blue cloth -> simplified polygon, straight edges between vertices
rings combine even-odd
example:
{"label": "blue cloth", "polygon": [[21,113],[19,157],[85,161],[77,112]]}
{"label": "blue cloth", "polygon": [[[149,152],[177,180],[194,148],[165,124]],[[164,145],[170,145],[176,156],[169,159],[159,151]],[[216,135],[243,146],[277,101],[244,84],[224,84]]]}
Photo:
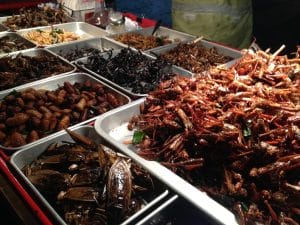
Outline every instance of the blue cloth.
{"label": "blue cloth", "polygon": [[161,19],[162,21],[162,25],[166,26],[171,27],[172,23],[171,18],[171,0],[116,0],[116,8],[118,11],[125,12],[129,12],[134,14],[140,17],[144,16],[146,18],[157,20]]}

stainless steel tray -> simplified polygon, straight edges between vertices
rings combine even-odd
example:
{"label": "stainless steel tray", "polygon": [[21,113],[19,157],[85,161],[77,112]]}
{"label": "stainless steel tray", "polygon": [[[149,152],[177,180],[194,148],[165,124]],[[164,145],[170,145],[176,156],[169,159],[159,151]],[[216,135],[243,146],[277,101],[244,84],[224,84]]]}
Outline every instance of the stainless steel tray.
{"label": "stainless steel tray", "polygon": [[[5,26],[3,23],[8,19],[12,17],[13,16],[3,16],[5,17],[0,17],[0,26],[4,27],[8,30],[10,30],[9,27]],[[65,14],[66,20],[68,22],[73,22],[75,21],[74,18],[70,17],[69,15]],[[22,30],[20,29],[15,29],[18,30]],[[16,15],[14,16],[18,16],[20,15]]]}
{"label": "stainless steel tray", "polygon": [[[154,36],[161,37],[167,37],[173,42],[172,44],[185,41],[191,41],[197,38],[196,37],[196,36],[185,33],[175,30],[161,26],[161,27],[158,28],[154,35]],[[154,27],[147,27],[149,28],[145,28],[129,32],[124,32],[127,33],[134,33],[141,34],[145,36],[151,36]],[[115,40],[115,39],[119,34],[111,34],[113,35],[108,35],[107,38],[109,38],[121,44],[125,47],[129,46],[121,42]],[[163,46],[161,46],[154,48],[145,50],[148,51],[158,49],[159,49]],[[166,46],[170,45],[169,44],[165,45],[163,45]]]}
{"label": "stainless steel tray", "polygon": [[84,49],[93,48],[102,51],[110,49],[119,49],[123,48],[123,46],[104,38],[95,38],[91,39],[73,42],[59,45],[60,46],[53,46],[47,47],[47,49],[60,56],[64,57],[64,55],[69,54],[76,51],[78,49]]}
{"label": "stainless steel tray", "polygon": [[[28,32],[33,31],[41,30],[44,31],[48,31],[52,28],[64,29],[66,31],[73,32],[80,37],[78,41],[91,38],[100,37],[106,36],[108,34],[105,30],[84,22],[69,22],[71,23],[56,24],[58,25],[49,26],[37,27],[33,28],[23,29],[16,32],[26,38],[25,36]],[[58,43],[53,45],[58,45],[65,44],[64,41],[63,43]]]}
{"label": "stainless steel tray", "polygon": [[[135,99],[138,98],[147,96],[147,94],[145,94],[135,93],[130,90],[123,87],[113,82],[97,73],[94,72],[86,67],[84,64],[86,64],[88,57],[84,57],[77,60],[75,62],[76,65],[86,71],[96,76],[100,79],[112,86],[123,92],[131,97]],[[193,77],[193,73],[176,66],[172,66],[172,69],[173,73],[181,76],[188,77]],[[141,53],[143,54],[150,59],[154,60],[156,58],[146,53]],[[113,57],[119,53],[121,51],[119,50],[113,50]]]}
{"label": "stainless steel tray", "polygon": [[[16,51],[11,51],[10,53],[14,52],[18,52],[24,50],[34,48],[36,47],[36,44],[26,39],[14,32],[0,32],[0,38],[7,37],[18,40],[19,41],[25,44],[27,48],[18,50]],[[9,53],[7,53],[0,53],[0,55],[5,55]]]}
{"label": "stainless steel tray", "polygon": [[[225,56],[228,56],[232,58],[233,60],[230,61],[224,64],[224,65],[229,66],[239,58],[242,57],[243,54],[238,50],[224,45],[206,40],[200,40],[198,43],[209,49],[214,47],[215,49],[216,47],[217,52]],[[158,49],[155,49],[151,50],[145,52],[147,53],[156,56],[158,56],[164,53],[168,52],[173,49],[179,44],[177,43],[178,44],[173,44],[166,46],[164,46]],[[188,42],[183,42],[186,43]]]}
{"label": "stainless steel tray", "polygon": [[[30,49],[24,50],[17,52],[10,53],[1,55],[0,57],[10,56],[14,57],[21,53],[24,55],[32,57],[37,56],[45,55],[49,55],[57,57],[66,65],[69,65],[71,69],[70,71],[63,73],[58,74],[58,73],[48,76],[50,77],[45,78],[41,78],[40,80],[47,79],[52,76],[64,75],[67,74],[75,72],[77,68],[72,64],[71,65],[68,61],[61,57],[54,54],[46,49],[37,48],[35,49]],[[0,90],[0,95],[3,93],[7,93],[7,91],[10,92],[17,87],[23,87],[25,84],[17,86],[1,91]],[[27,83],[27,84],[38,81],[38,80],[35,81],[33,80]]]}
{"label": "stainless steel tray", "polygon": [[139,109],[140,105],[145,99],[142,98],[127,105],[111,111],[101,116],[97,117],[94,127],[98,134],[102,137],[109,143],[119,149],[125,154],[129,156],[136,161],[141,163],[153,174],[158,177],[172,189],[210,217],[217,222],[221,224],[235,225],[237,222],[234,215],[224,207],[211,198],[205,193],[201,191],[165,167],[154,161],[148,161],[136,154],[136,148],[132,145],[125,145],[124,142],[132,139],[133,131],[129,131],[127,128],[128,122],[133,115],[139,115],[140,111]]}
{"label": "stainless steel tray", "polygon": [[[93,83],[100,83],[104,85],[110,92],[116,94],[116,95],[119,99],[125,103],[129,103],[131,101],[130,98],[118,91],[97,79],[88,74],[84,73],[72,73],[74,74],[69,74],[61,76],[53,77],[36,82],[21,86],[18,87],[13,90],[18,91],[20,92],[29,88],[38,89],[54,90],[58,88],[59,86],[63,86],[64,82],[68,81],[72,84],[76,82],[84,82],[88,80],[89,80]],[[42,138],[34,142],[18,147],[7,147],[0,145],[0,149],[1,148],[8,151],[14,151],[19,150],[24,148],[28,148],[33,145],[44,141],[56,135],[56,134],[60,132],[58,131]],[[94,117],[80,123],[76,124],[74,124],[69,127],[74,127],[89,123],[96,119]],[[0,101],[7,95],[11,92],[8,89],[7,91],[0,93]]]}
{"label": "stainless steel tray", "polygon": [[[62,218],[58,214],[55,210],[22,172],[22,168],[27,165],[28,165],[41,155],[51,143],[57,142],[68,141],[73,141],[65,131],[61,131],[55,135],[36,144],[30,147],[24,148],[24,149],[13,154],[10,160],[11,164],[16,171],[18,175],[20,175],[22,179],[39,201],[44,205],[51,215],[55,218],[56,222],[55,224],[66,224]],[[152,209],[157,207],[157,205],[161,205],[165,201],[171,198],[172,200],[175,195],[165,188],[163,184],[159,182],[157,193],[148,200],[146,206],[122,223],[122,225],[129,224],[135,224],[134,221],[146,214]],[[93,127],[87,126],[83,126],[70,129],[78,133],[86,136],[94,140],[98,144],[103,143],[103,139],[97,135]]]}

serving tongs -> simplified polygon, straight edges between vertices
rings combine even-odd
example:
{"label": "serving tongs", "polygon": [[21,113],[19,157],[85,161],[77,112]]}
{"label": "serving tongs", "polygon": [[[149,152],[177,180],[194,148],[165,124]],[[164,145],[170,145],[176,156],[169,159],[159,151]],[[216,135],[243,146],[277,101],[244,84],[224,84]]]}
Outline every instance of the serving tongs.
{"label": "serving tongs", "polygon": [[162,20],[158,20],[155,25],[151,34],[153,36],[160,26],[161,26]]}

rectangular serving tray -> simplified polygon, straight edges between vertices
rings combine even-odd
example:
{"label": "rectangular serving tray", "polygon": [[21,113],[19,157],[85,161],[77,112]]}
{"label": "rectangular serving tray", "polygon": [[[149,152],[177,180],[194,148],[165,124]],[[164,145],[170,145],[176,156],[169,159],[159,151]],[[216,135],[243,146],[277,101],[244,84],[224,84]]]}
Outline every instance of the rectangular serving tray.
{"label": "rectangular serving tray", "polygon": [[[88,58],[89,57],[84,57],[75,61],[75,65],[76,65],[87,72],[97,77],[101,80],[128,95],[134,99],[147,96],[147,94],[145,94],[135,93],[130,90],[123,87],[115,83],[95,72],[87,68],[84,64],[87,62]],[[173,73],[181,76],[188,77],[193,77],[193,73],[176,66],[172,66],[172,69]],[[156,58],[152,56],[143,52],[141,53],[150,59],[153,60]],[[118,49],[114,50],[112,55],[113,57],[119,53],[121,51]]]}
{"label": "rectangular serving tray", "polygon": [[[92,38],[106,36],[108,33],[104,30],[100,28],[90,24],[83,22],[71,22],[69,23],[58,24],[56,25],[39,27],[24,29],[20,30],[16,32],[27,39],[25,36],[28,32],[40,30],[43,31],[48,31],[52,29],[53,28],[62,29],[65,31],[72,32],[81,37],[77,40],[71,42],[74,42]],[[63,43],[58,43],[52,45],[61,45],[67,43],[72,43],[70,42],[61,42]],[[43,45],[46,46],[50,46],[48,45]]]}
{"label": "rectangular serving tray", "polygon": [[63,55],[71,53],[78,49],[84,48],[85,49],[92,48],[97,49],[101,51],[112,49],[120,49],[124,47],[121,45],[108,39],[104,38],[94,38],[86,40],[77,41],[54,46],[47,47],[47,49],[54,53],[63,57]]}
{"label": "rectangular serving tray", "polygon": [[[88,80],[92,82],[93,83],[99,83],[105,86],[109,92],[114,93],[121,101],[125,103],[125,104],[130,102],[131,101],[129,97],[111,87],[90,75],[85,73],[71,73],[73,74],[69,74],[61,76],[54,77],[46,79],[36,82],[21,86],[18,87],[13,90],[18,91],[20,92],[29,88],[37,89],[56,90],[59,86],[63,86],[64,82],[69,81],[72,85],[76,82],[84,82]],[[0,145],[0,149],[1,148],[7,151],[14,151],[19,150],[24,148],[28,148],[33,145],[44,141],[54,136],[58,133],[60,133],[60,131],[58,131],[31,143],[18,147],[7,147]],[[87,120],[71,126],[69,127],[74,127],[90,123],[91,122],[95,119],[95,117]],[[7,90],[6,92],[0,93],[0,101],[11,92]]]}
{"label": "rectangular serving tray", "polygon": [[137,149],[133,145],[124,144],[124,141],[127,142],[132,139],[133,131],[129,131],[127,128],[128,123],[132,116],[140,114],[140,105],[144,102],[145,98],[142,98],[124,106],[122,106],[98,117],[97,118],[94,125],[96,131],[105,141],[119,149],[125,154],[129,156],[136,161],[141,163],[155,176],[159,178],[178,194],[186,199],[216,222],[221,224],[232,225],[236,225],[238,224],[233,213],[208,196],[206,193],[201,191],[162,165],[155,161],[149,161],[141,157],[136,153]]}
{"label": "rectangular serving tray", "polygon": [[15,57],[19,54],[21,53],[26,56],[34,57],[37,56],[41,56],[45,55],[58,57],[65,65],[69,65],[72,69],[69,71],[63,73],[59,73],[51,75],[49,77],[29,82],[25,84],[17,86],[4,90],[0,91],[0,95],[2,95],[4,93],[10,92],[14,89],[24,87],[22,86],[37,82],[56,76],[68,74],[75,72],[77,68],[72,64],[63,58],[51,52],[46,49],[39,48],[35,48],[33,49],[29,49],[11,53],[5,54],[0,55],[0,57],[10,56]]}
{"label": "rectangular serving tray", "polygon": [[[24,38],[18,34],[14,32],[0,32],[0,38],[7,37],[15,39],[23,43],[27,46],[29,47],[26,48],[21,50],[9,52],[10,53],[14,53],[22,51],[28,49],[35,48],[37,45],[34,43]],[[9,53],[0,53],[0,57],[2,55],[6,55]]]}
{"label": "rectangular serving tray", "polygon": [[[215,48],[219,54],[221,54],[225,56],[228,56],[232,58],[232,60],[224,64],[225,65],[228,67],[234,63],[237,59],[241,58],[243,54],[239,50],[229,47],[225,45],[210,41],[203,39],[198,42],[198,43],[202,45],[206,48],[210,49],[211,48]],[[173,49],[179,44],[177,43],[175,44],[173,44],[156,49],[145,51],[147,53],[152,55],[156,57],[167,52],[168,52]],[[182,43],[186,43],[188,42],[184,42]],[[185,68],[179,67],[183,69]],[[176,65],[176,66],[180,67],[177,65]]]}
{"label": "rectangular serving tray", "polygon": [[[157,30],[154,34],[154,36],[159,37],[168,37],[172,42],[172,44],[182,42],[191,41],[197,38],[196,37],[196,36],[182,32],[176,30],[161,26]],[[150,27],[146,28],[140,29],[133,31],[127,32],[121,33],[121,34],[128,33],[135,33],[140,34],[144,36],[151,36],[154,27]],[[114,39],[120,34],[112,34],[107,36],[107,38],[109,38],[118,43],[124,46],[124,47],[128,47],[129,46],[125,44]],[[163,46],[159,46],[155,48],[145,50],[145,51],[149,51],[162,48],[162,47],[170,45],[171,44],[167,44]]]}
{"label": "rectangular serving tray", "polygon": [[[69,135],[64,131],[62,131],[49,138],[42,141],[15,153],[11,156],[10,162],[13,167],[17,173],[22,179],[25,183],[31,192],[37,199],[46,209],[55,220],[55,224],[59,224],[66,225],[65,221],[61,218],[55,210],[44,197],[35,187],[24,174],[21,169],[28,165],[40,156],[47,148],[50,144],[56,142],[69,141],[73,142]],[[149,212],[156,208],[164,202],[174,198],[175,195],[168,190],[163,183],[159,182],[157,193],[148,200],[144,199],[144,201],[146,204],[142,209],[130,217],[122,223],[122,225],[131,224],[137,224],[133,221],[141,220],[139,218],[143,217],[149,214]],[[93,127],[89,126],[81,126],[70,129],[78,133],[84,135],[90,138],[98,144],[100,144],[104,141],[95,131]],[[142,163],[139,165],[143,167]]]}

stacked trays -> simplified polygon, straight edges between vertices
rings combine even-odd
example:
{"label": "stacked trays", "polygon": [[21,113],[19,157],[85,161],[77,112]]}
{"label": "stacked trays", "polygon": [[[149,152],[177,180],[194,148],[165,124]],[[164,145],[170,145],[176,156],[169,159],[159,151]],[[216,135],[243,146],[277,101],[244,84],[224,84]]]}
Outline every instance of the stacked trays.
{"label": "stacked trays", "polygon": [[[11,87],[0,91],[0,101],[10,94],[30,89],[44,89],[50,91],[63,87],[65,82],[71,83],[88,81],[93,84],[100,84],[104,86],[106,91],[97,97],[101,98],[109,93],[114,93],[123,105],[76,123],[70,123],[68,129],[91,138],[97,143],[102,143],[123,154],[151,174],[158,184],[158,188],[155,194],[143,199],[144,207],[121,223],[122,224],[156,225],[171,224],[187,224],[199,221],[203,224],[207,225],[216,223],[233,225],[237,223],[232,213],[199,190],[157,162],[146,160],[136,154],[136,148],[131,145],[122,144],[132,138],[132,132],[128,131],[127,124],[131,117],[140,113],[139,108],[148,92],[143,93],[135,92],[104,77],[101,71],[97,73],[88,68],[86,64],[91,56],[98,54],[106,58],[111,54],[112,58],[124,50],[129,49],[137,54],[141,54],[150,60],[160,60],[160,55],[172,50],[180,43],[193,43],[195,36],[180,32],[164,27],[159,27],[153,38],[160,41],[169,39],[165,44],[156,47],[140,50],[116,40],[119,34],[110,35],[104,30],[83,22],[73,22],[69,18],[67,23],[23,29],[17,29],[15,33],[2,24],[8,17],[0,17],[0,37],[9,36],[23,41],[28,49],[17,49],[13,52],[0,54],[0,59],[6,56],[13,57],[21,57],[20,53],[26,56],[54,56],[71,69],[62,73],[53,73],[47,77],[37,78],[21,84],[14,83]],[[35,198],[55,224],[66,224],[64,218],[53,207],[23,173],[22,169],[27,166],[39,157],[51,143],[63,141],[67,142],[71,141],[70,136],[63,130],[48,133],[39,139],[17,147],[10,147],[0,146],[8,154],[14,153],[11,158],[10,163],[27,189]],[[80,38],[73,41],[40,45],[26,38],[28,32],[36,31],[41,33],[53,29],[58,33],[62,30],[72,32]],[[226,63],[227,67],[242,55],[240,51],[206,40],[200,40],[198,43],[209,49],[213,47],[221,54],[231,57],[232,61]],[[170,63],[167,69],[173,74],[193,78],[195,72]],[[132,31],[127,34],[139,34],[147,37],[152,35],[153,27]],[[86,126],[95,122],[94,127]],[[132,103],[131,100],[141,98]]]}

